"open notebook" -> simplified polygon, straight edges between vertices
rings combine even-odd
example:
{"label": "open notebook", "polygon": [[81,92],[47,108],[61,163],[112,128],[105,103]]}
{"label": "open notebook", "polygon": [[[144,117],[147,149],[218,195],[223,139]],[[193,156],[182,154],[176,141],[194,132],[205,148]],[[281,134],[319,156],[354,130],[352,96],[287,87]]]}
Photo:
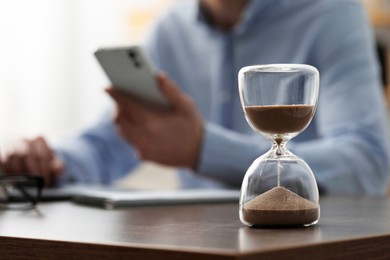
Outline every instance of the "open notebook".
{"label": "open notebook", "polygon": [[80,204],[103,207],[109,209],[121,207],[142,206],[165,205],[194,204],[203,203],[238,202],[240,194],[239,190],[227,190],[195,189],[180,190],[168,191],[150,191],[103,189],[87,189],[76,191],[73,196],[73,201]]}

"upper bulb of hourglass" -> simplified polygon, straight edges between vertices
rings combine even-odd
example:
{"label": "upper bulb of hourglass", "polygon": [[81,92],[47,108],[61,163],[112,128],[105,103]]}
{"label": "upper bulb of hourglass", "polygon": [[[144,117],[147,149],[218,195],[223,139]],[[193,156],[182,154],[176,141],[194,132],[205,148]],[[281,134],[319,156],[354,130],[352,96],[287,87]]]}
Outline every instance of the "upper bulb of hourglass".
{"label": "upper bulb of hourglass", "polygon": [[307,104],[293,104],[289,105],[273,105],[245,106],[245,112],[247,120],[253,128],[270,139],[273,140],[287,141],[301,132],[308,126],[315,112],[315,106]]}

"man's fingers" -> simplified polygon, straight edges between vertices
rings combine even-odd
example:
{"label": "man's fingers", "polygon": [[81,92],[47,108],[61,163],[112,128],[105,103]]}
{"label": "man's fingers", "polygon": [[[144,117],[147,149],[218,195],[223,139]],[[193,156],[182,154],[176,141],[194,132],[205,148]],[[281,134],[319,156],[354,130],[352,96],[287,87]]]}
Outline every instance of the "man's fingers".
{"label": "man's fingers", "polygon": [[45,186],[50,186],[53,180],[51,173],[50,166],[52,158],[51,150],[48,147],[46,141],[41,137],[31,140],[24,140],[28,147],[28,151],[26,154],[26,162],[29,173],[35,176],[42,176],[45,180]]}
{"label": "man's fingers", "polygon": [[62,171],[63,173],[64,167],[65,169],[63,161],[57,156],[54,156],[54,157],[51,164],[51,171],[54,175],[58,176]]}
{"label": "man's fingers", "polygon": [[28,148],[24,142],[20,142],[11,150],[6,153],[3,159],[3,167],[6,172],[11,173],[20,174],[20,173],[25,171],[26,165],[25,161],[26,155],[25,157]]}
{"label": "man's fingers", "polygon": [[23,160],[16,150],[14,150],[5,155],[3,163],[3,170],[8,173],[20,173],[24,168],[24,162]]}
{"label": "man's fingers", "polygon": [[188,101],[188,99],[186,95],[181,92],[175,83],[171,80],[164,74],[161,73],[156,76],[159,87],[162,92],[167,98],[168,99],[170,104],[175,108],[182,108],[186,106]]}
{"label": "man's fingers", "polygon": [[44,174],[44,175],[48,175],[51,171],[51,162],[53,158],[53,155],[51,150],[48,146],[46,142],[42,137],[38,137],[37,139],[36,137],[34,144],[34,148],[36,151],[37,158],[40,172]]}
{"label": "man's fingers", "polygon": [[38,150],[36,146],[36,141],[34,140],[24,140],[24,141],[28,148],[28,152],[26,154],[26,161],[27,167],[29,171],[32,175],[42,175],[43,173],[41,169],[41,160],[39,156]]}
{"label": "man's fingers", "polygon": [[134,145],[137,146],[141,145],[140,141],[143,137],[142,136],[146,134],[145,131],[141,131],[136,125],[130,123],[124,118],[118,118],[117,125],[119,131],[122,136],[123,136]]}
{"label": "man's fingers", "polygon": [[123,119],[120,119],[118,123],[118,129],[121,135],[128,141],[132,144],[137,151],[139,156],[142,160],[142,154],[143,149],[149,145],[150,145],[150,137],[147,136],[147,133],[136,126],[130,124]]}
{"label": "man's fingers", "polygon": [[135,102],[133,98],[129,95],[123,91],[115,89],[111,87],[112,88],[107,88],[105,89],[106,93],[107,93],[113,98],[115,102],[120,103]]}
{"label": "man's fingers", "polygon": [[31,140],[24,140],[13,150],[2,155],[1,162],[2,169],[8,174],[29,174],[44,177],[46,185],[47,186],[53,183],[54,178],[62,172],[64,167],[63,163],[53,152],[46,141],[43,137],[39,137]]}
{"label": "man's fingers", "polygon": [[125,117],[127,121],[137,124],[142,124],[146,121],[148,121],[151,115],[151,111],[149,111],[147,107],[141,104],[126,94],[114,89],[110,88],[105,91],[113,98],[117,105],[118,113],[117,117]]}

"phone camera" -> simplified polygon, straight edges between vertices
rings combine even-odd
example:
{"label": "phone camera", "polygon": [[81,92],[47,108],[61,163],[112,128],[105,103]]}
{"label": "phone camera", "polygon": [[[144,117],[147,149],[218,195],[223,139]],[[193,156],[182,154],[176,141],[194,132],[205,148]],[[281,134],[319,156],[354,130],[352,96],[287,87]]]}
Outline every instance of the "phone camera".
{"label": "phone camera", "polygon": [[142,67],[142,66],[141,62],[137,59],[137,53],[133,51],[129,51],[128,54],[134,66],[134,67],[138,69]]}
{"label": "phone camera", "polygon": [[131,59],[135,59],[136,55],[136,53],[132,51],[131,52],[130,50],[128,54]]}

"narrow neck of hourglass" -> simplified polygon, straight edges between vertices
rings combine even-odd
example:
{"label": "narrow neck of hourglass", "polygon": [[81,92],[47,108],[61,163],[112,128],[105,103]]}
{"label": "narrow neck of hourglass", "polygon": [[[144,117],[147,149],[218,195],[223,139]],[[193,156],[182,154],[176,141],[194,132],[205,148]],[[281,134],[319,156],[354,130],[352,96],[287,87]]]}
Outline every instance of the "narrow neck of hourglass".
{"label": "narrow neck of hourglass", "polygon": [[275,156],[282,157],[286,155],[287,155],[288,151],[286,147],[288,140],[277,139],[273,139],[275,140],[272,140],[272,145],[271,152],[274,153]]}

